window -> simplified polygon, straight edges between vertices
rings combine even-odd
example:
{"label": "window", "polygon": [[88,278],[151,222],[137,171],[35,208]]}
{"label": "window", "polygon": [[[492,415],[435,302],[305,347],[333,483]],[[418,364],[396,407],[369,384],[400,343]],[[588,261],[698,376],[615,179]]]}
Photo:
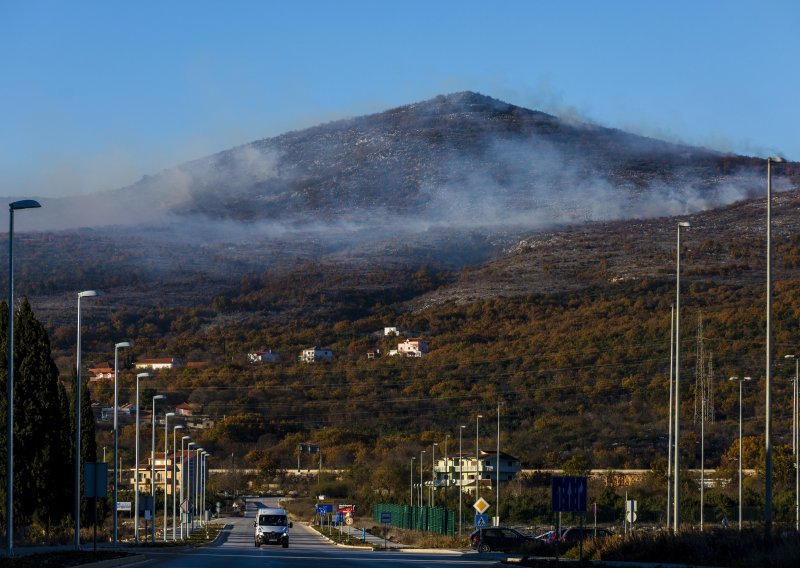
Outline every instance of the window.
{"label": "window", "polygon": [[286,526],[286,515],[259,515],[259,526]]}

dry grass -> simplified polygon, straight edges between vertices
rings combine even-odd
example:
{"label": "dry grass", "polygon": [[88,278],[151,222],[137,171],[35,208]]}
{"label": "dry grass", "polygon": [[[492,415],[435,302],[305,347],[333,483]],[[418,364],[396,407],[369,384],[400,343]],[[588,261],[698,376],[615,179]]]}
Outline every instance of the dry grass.
{"label": "dry grass", "polygon": [[459,549],[468,548],[467,536],[457,537],[399,528],[390,526],[386,527],[379,525],[365,526],[371,534],[396,542],[419,548],[438,548]]}
{"label": "dry grass", "polygon": [[[584,543],[584,557],[595,560],[635,562],[650,562],[687,564],[697,566],[723,566],[742,567],[761,566],[794,568],[800,565],[800,540],[795,532],[786,532],[775,536],[770,540],[766,539],[763,530],[748,530],[740,532],[728,529],[703,532],[682,532],[676,535],[665,532],[653,533],[635,533],[626,537],[612,538]],[[577,558],[577,550],[573,549],[569,555]]]}

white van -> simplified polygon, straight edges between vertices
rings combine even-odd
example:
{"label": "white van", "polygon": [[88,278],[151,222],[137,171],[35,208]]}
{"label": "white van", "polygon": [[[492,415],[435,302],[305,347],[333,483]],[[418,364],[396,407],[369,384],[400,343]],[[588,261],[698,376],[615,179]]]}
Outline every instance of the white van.
{"label": "white van", "polygon": [[254,523],[255,529],[255,546],[259,547],[263,544],[280,544],[286,549],[289,544],[289,530],[294,524],[288,520],[287,512],[283,509],[277,508],[262,508],[257,510],[256,519]]}

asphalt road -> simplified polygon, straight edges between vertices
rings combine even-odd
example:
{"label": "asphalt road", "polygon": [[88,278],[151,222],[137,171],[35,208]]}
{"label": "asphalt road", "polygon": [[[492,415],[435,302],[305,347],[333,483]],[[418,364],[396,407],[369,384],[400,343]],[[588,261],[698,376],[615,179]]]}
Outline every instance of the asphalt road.
{"label": "asphalt road", "polygon": [[286,549],[276,545],[264,545],[257,549],[254,545],[254,531],[253,524],[256,508],[266,506],[277,506],[277,500],[248,501],[245,517],[229,519],[228,526],[220,542],[211,546],[179,551],[147,551],[148,562],[138,565],[177,568],[196,568],[234,566],[238,568],[261,567],[291,567],[336,568],[346,566],[368,567],[373,566],[387,567],[422,568],[429,566],[445,566],[449,568],[491,566],[499,561],[494,555],[479,555],[475,553],[452,555],[425,553],[378,551],[337,547],[324,539],[312,529],[301,523],[296,523],[290,531],[290,546]]}

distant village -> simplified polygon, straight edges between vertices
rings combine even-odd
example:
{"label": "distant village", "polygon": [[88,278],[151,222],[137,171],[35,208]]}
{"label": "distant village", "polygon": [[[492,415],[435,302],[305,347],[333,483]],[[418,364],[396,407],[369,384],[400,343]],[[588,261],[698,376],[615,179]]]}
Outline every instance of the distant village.
{"label": "distant village", "polygon": [[[207,429],[214,426],[215,418],[203,413],[201,404],[184,401],[174,408],[175,419],[189,429]],[[179,367],[201,369],[208,367],[208,362],[194,361],[184,362],[174,357],[144,358],[134,361],[133,368],[140,372],[151,371],[155,372]],[[427,341],[421,337],[410,337],[396,343],[396,349],[391,349],[384,355],[391,357],[421,358],[428,354],[429,349]],[[296,359],[300,363],[312,364],[333,362],[335,354],[329,347],[313,346],[301,350]],[[279,363],[283,360],[279,354],[266,347],[258,351],[247,353],[247,362],[252,365],[273,364]],[[109,361],[89,369],[89,382],[114,381],[114,366]],[[118,406],[118,420],[123,424],[135,422],[136,409],[135,405],[127,403]],[[94,403],[93,408],[97,420],[101,422],[109,422],[113,420],[113,407]],[[371,334],[377,339],[403,336],[403,332],[397,327],[386,327]],[[363,354],[368,359],[377,359],[385,354],[378,347]],[[140,421],[149,423],[152,419],[151,413],[142,411],[140,415]]]}

